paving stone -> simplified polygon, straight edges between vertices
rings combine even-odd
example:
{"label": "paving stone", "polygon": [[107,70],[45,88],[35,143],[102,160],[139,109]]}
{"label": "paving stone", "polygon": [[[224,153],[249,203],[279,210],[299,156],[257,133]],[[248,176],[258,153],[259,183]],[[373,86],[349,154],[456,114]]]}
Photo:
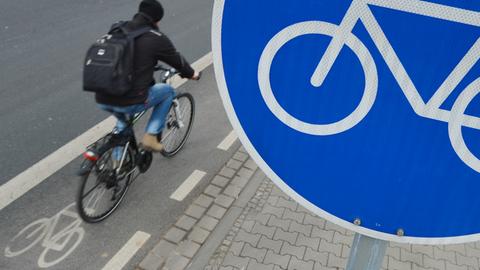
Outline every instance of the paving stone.
{"label": "paving stone", "polygon": [[287,242],[288,242],[292,245],[294,245],[296,242],[298,235],[298,233],[296,232],[287,232],[282,230],[281,228],[277,228],[273,238],[273,240],[281,240]]}
{"label": "paving stone", "polygon": [[207,215],[208,215],[215,218],[220,220],[224,215],[227,210],[224,208],[215,204],[208,210]]}
{"label": "paving stone", "polygon": [[410,262],[405,262],[397,260],[391,257],[389,257],[388,260],[388,269],[391,270],[411,270],[412,268],[412,263]]}
{"label": "paving stone", "polygon": [[274,240],[270,239],[263,235],[262,235],[258,244],[258,248],[265,248],[271,250],[273,250],[275,253],[279,254],[283,243],[281,240]]}
{"label": "paving stone", "polygon": [[425,245],[412,245],[411,247],[411,251],[414,253],[421,253],[430,257],[430,258],[434,258],[434,255],[433,246]]}
{"label": "paving stone", "polygon": [[268,264],[268,265],[260,263],[254,260],[250,260],[250,261],[246,270],[274,270],[274,265],[272,264]]}
{"label": "paving stone", "polygon": [[453,245],[448,245],[444,246],[444,249],[447,251],[452,251],[460,254],[465,256],[466,254],[466,245],[464,244],[455,244]]}
{"label": "paving stone", "polygon": [[341,244],[337,244],[325,241],[323,238],[320,243],[318,251],[323,252],[331,253],[337,256],[337,257],[341,257],[342,247],[342,245]]}
{"label": "paving stone", "polygon": [[193,202],[196,204],[205,208],[206,208],[210,207],[214,200],[215,199],[211,197],[204,194],[202,194]]}
{"label": "paving stone", "polygon": [[451,264],[451,263],[447,261],[446,264],[446,270],[468,270],[468,267],[464,265],[460,266],[459,265]]}
{"label": "paving stone", "polygon": [[252,246],[257,246],[258,243],[260,238],[260,235],[256,234],[248,233],[240,229],[238,233],[235,238],[235,241],[239,241],[248,243]]}
{"label": "paving stone", "polygon": [[284,242],[281,249],[280,254],[283,255],[290,255],[294,256],[299,259],[303,259],[304,255],[305,255],[306,247],[302,246],[298,246],[292,245],[287,242]]}
{"label": "paving stone", "polygon": [[237,172],[238,177],[239,175],[239,177],[249,180],[253,175],[254,173],[255,172],[247,168],[243,167]]}
{"label": "paving stone", "polygon": [[432,268],[425,268],[421,266],[419,266],[415,264],[412,265],[412,270],[432,270]]}
{"label": "paving stone", "polygon": [[235,199],[231,197],[221,194],[215,199],[215,203],[225,208],[229,208],[233,203]]}
{"label": "paving stone", "polygon": [[[291,232],[297,232],[306,236],[310,236],[312,231],[312,225],[304,225],[296,221],[292,221],[291,223],[288,231]],[[288,208],[287,211],[289,211]]]}
{"label": "paving stone", "polygon": [[344,258],[349,258],[351,252],[351,248],[350,247],[346,245],[342,245],[342,250],[341,257]]}
{"label": "paving stone", "polygon": [[197,226],[195,226],[188,236],[188,240],[189,239],[200,244],[203,244],[208,237],[210,233],[208,231]]}
{"label": "paving stone", "polygon": [[185,212],[185,214],[194,218],[199,219],[202,217],[206,210],[206,208],[200,206],[195,204],[193,204],[189,206]]}
{"label": "paving stone", "polygon": [[313,270],[314,264],[314,262],[312,261],[304,261],[300,260],[295,257],[292,257],[290,261],[287,269],[290,270]]}
{"label": "paving stone", "polygon": [[217,173],[221,176],[223,176],[227,178],[231,178],[235,175],[236,171],[232,169],[227,167],[223,167],[219,173]]}
{"label": "paving stone", "polygon": [[338,232],[335,232],[334,234],[333,243],[337,243],[349,246],[350,248],[352,245],[354,237],[345,235]]}
{"label": "paving stone", "polygon": [[462,265],[469,266],[475,268],[480,269],[478,258],[473,257],[465,256],[459,253],[456,253],[456,264],[458,265]]}
{"label": "paving stone", "polygon": [[345,269],[341,269],[334,267],[330,267],[320,264],[322,263],[316,262],[315,262],[314,266],[314,270],[343,270]]}
{"label": "paving stone", "polygon": [[191,217],[186,215],[182,215],[175,224],[175,226],[182,229],[186,231],[189,231],[194,226],[197,221],[197,220]]}
{"label": "paving stone", "polygon": [[243,163],[244,162],[249,158],[248,154],[247,154],[240,152],[236,152],[233,156],[232,158],[239,161]]}
{"label": "paving stone", "polygon": [[231,245],[229,251],[232,252],[233,255],[240,256],[240,254],[246,242],[236,241],[231,243],[233,244]]}
{"label": "paving stone", "polygon": [[422,264],[423,266],[423,254],[419,253],[414,253],[401,249],[401,261],[410,262],[414,263],[421,266]]}
{"label": "paving stone", "polygon": [[[401,259],[400,257],[401,249],[397,247],[392,247],[388,246],[385,253],[385,256],[389,256],[395,258],[396,260],[400,260]],[[422,255],[421,253],[416,253],[414,254],[418,254]]]}
{"label": "paving stone", "polygon": [[268,221],[267,225],[270,226],[272,226],[283,229],[284,231],[288,231],[289,228],[292,221],[290,220],[279,219],[275,216],[272,215]]}
{"label": "paving stone", "polygon": [[199,226],[204,229],[205,229],[210,232],[214,230],[219,221],[216,219],[209,216],[205,216],[199,221],[198,226]]}
{"label": "paving stone", "polygon": [[248,232],[252,232],[251,231],[256,222],[254,221],[256,220],[246,220],[242,223],[241,227],[244,231]]}
{"label": "paving stone", "polygon": [[270,239],[272,239],[275,232],[276,228],[271,226],[266,226],[256,222],[253,228],[252,229],[251,233],[264,235]]}
{"label": "paving stone", "polygon": [[313,227],[311,235],[313,237],[317,237],[325,240],[328,242],[333,242],[334,232],[334,231],[325,230],[317,227]]}
{"label": "paving stone", "polygon": [[342,269],[346,268],[347,264],[347,259],[336,256],[334,254],[330,253],[329,252],[327,266],[332,267],[342,268]]}
{"label": "paving stone", "polygon": [[446,264],[444,260],[432,259],[431,257],[424,255],[423,262],[423,266],[427,268],[432,268],[438,270],[445,270],[446,268]]}
{"label": "paving stone", "polygon": [[187,232],[178,228],[174,227],[171,227],[164,236],[164,239],[176,244],[180,243],[181,239],[182,241]]}
{"label": "paving stone", "polygon": [[436,246],[434,248],[434,258],[437,259],[449,261],[450,263],[455,264],[455,253],[451,251],[447,251],[443,250]]}
{"label": "paving stone", "polygon": [[[278,198],[280,197],[276,196],[272,196],[270,195],[267,199],[267,204],[268,204],[272,206],[272,205],[276,205],[278,201]],[[283,216],[283,213],[282,214]]]}
{"label": "paving stone", "polygon": [[231,183],[233,185],[241,188],[242,189],[248,184],[249,180],[249,178],[242,177],[238,176],[235,176]]}
{"label": "paving stone", "polygon": [[280,219],[282,218],[285,211],[285,208],[281,207],[272,206],[271,204],[267,203],[266,205],[265,203],[263,210],[262,208],[262,213],[267,213],[273,215],[277,218]]}
{"label": "paving stone", "polygon": [[231,180],[227,178],[219,175],[216,175],[211,182],[213,184],[219,187],[223,188],[227,186],[230,181]]}
{"label": "paving stone", "polygon": [[183,270],[186,268],[190,261],[189,259],[177,254],[175,254],[173,255],[168,257],[165,264],[164,269],[173,270]]}
{"label": "paving stone", "polygon": [[204,193],[210,196],[215,198],[220,194],[221,190],[222,189],[216,186],[211,184],[204,190]]}
{"label": "paving stone", "polygon": [[466,245],[466,255],[469,257],[480,258],[480,249],[475,248],[475,247],[470,245]]}
{"label": "paving stone", "polygon": [[[277,205],[275,206],[280,207],[286,208],[292,211],[293,212],[295,212],[298,204],[294,201],[290,199],[286,199],[282,197],[281,196],[278,200]],[[302,214],[304,215],[303,212]]]}
{"label": "paving stone", "polygon": [[231,253],[227,253],[223,262],[223,265],[226,266],[232,266],[235,268],[242,269],[246,269],[246,268],[248,265],[250,259],[248,258],[244,258],[237,256],[236,256]]}
{"label": "paving stone", "polygon": [[345,235],[347,234],[347,230],[337,225],[330,222],[326,222],[325,226],[325,230],[329,230],[338,232]]}
{"label": "paving stone", "polygon": [[304,260],[307,261],[312,261],[317,262],[324,266],[328,265],[327,264],[328,258],[328,253],[324,252],[319,252],[310,248],[306,248],[306,251],[304,256]]}
{"label": "paving stone", "polygon": [[314,250],[318,250],[321,238],[309,237],[303,234],[299,234],[296,244],[298,246],[303,246],[312,248]]}
{"label": "paving stone", "polygon": [[193,258],[201,246],[198,244],[190,240],[184,240],[186,241],[182,241],[176,250],[181,255],[188,258]]}
{"label": "paving stone", "polygon": [[323,219],[316,216],[313,216],[309,214],[306,214],[304,219],[303,224],[307,225],[311,225],[316,226],[322,228],[326,227],[325,226],[326,221]]}
{"label": "paving stone", "polygon": [[263,263],[268,265],[269,264],[274,264],[279,266],[284,269],[286,269],[291,258],[291,256],[289,255],[280,255],[275,253],[271,250],[268,250],[267,252]]}
{"label": "paving stone", "polygon": [[271,216],[270,214],[256,213],[258,214],[253,214],[247,215],[247,220],[252,220],[260,223],[264,225],[267,225],[269,220],[270,220]]}
{"label": "paving stone", "polygon": [[300,212],[305,214],[312,215],[313,213],[311,211],[299,204],[297,206],[296,212]]}
{"label": "paving stone", "polygon": [[241,254],[242,257],[246,257],[251,258],[257,261],[258,262],[263,262],[264,259],[267,252],[267,249],[265,248],[256,248],[252,246],[248,243],[246,243],[243,248]]}
{"label": "paving stone", "polygon": [[248,154],[248,153],[243,145],[238,149],[237,153],[238,152],[242,152],[243,153]]}
{"label": "paving stone", "polygon": [[253,171],[255,171],[258,167],[258,166],[252,159],[248,159],[245,163],[244,166],[249,169]]}
{"label": "paving stone", "polygon": [[242,162],[236,161],[238,160],[231,159],[227,162],[226,166],[230,168],[235,170],[239,170],[242,165]]}
{"label": "paving stone", "polygon": [[142,261],[139,265],[140,268],[146,270],[156,270],[160,268],[165,262],[168,257],[173,250],[175,249],[176,245],[168,242],[164,240],[161,240],[148,254]]}
{"label": "paving stone", "polygon": [[[221,267],[217,270],[236,270],[234,267],[230,266],[219,266]],[[210,270],[209,268],[208,270]]]}
{"label": "paving stone", "polygon": [[225,190],[224,189],[223,193],[229,196],[234,198],[238,198],[240,193],[241,193],[242,189],[242,188],[239,187],[232,184],[229,184]]}

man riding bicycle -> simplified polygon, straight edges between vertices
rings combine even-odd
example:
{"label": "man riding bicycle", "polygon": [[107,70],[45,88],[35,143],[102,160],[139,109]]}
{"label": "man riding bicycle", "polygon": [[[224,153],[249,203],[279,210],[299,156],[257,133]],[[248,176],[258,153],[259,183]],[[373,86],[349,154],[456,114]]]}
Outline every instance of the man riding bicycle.
{"label": "man riding bicycle", "polygon": [[126,24],[126,28],[131,32],[147,27],[152,27],[149,31],[136,38],[133,61],[133,87],[125,94],[121,96],[110,95],[103,93],[96,93],[95,98],[100,108],[113,114],[118,120],[116,125],[117,131],[122,131],[126,126],[125,114],[133,114],[144,111],[153,107],[152,113],[145,130],[146,132],[143,138],[142,143],[144,148],[149,151],[158,152],[162,151],[163,147],[158,140],[158,135],[164,127],[167,114],[175,94],[173,87],[167,84],[159,83],[156,84],[153,77],[154,69],[158,61],[164,62],[178,70],[181,77],[196,80],[200,78],[199,73],[195,71],[185,59],[175,48],[169,38],[158,30],[158,24],[163,17],[164,10],[161,4],[155,0],[144,0],[140,3],[138,13],[134,15],[133,19]]}

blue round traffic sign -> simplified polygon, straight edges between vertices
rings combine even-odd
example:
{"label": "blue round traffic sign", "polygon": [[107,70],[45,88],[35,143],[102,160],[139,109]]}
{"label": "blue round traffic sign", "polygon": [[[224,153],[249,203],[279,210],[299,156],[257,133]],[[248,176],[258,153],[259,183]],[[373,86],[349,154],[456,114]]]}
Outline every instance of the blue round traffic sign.
{"label": "blue round traffic sign", "polygon": [[318,215],[346,228],[380,239],[422,244],[459,243],[480,239],[480,164],[480,2],[474,1],[432,0],[428,1],[366,0],[305,0],[293,1],[217,0],[214,9],[212,34],[215,70],[220,91],[227,113],[244,146],[267,175],[289,195]]}

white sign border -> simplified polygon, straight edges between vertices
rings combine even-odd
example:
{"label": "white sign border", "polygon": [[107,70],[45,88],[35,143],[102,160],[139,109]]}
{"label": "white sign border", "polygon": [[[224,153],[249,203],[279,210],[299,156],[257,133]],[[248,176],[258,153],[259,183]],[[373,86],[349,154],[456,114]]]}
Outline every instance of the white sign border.
{"label": "white sign border", "polygon": [[253,146],[244,131],[239,121],[232,105],[227,86],[223,67],[222,48],[221,40],[224,5],[226,0],[215,0],[214,4],[212,20],[212,46],[214,69],[218,87],[227,115],[241,142],[253,159],[270,179],[284,192],[307,209],[330,222],[360,234],[374,238],[383,240],[409,244],[434,245],[461,244],[480,240],[480,233],[462,236],[453,237],[435,238],[410,237],[406,236],[400,237],[396,235],[381,232],[358,226],[337,217],[319,208],[308,201],[297,193],[284,182],[281,179],[268,165],[262,158]]}

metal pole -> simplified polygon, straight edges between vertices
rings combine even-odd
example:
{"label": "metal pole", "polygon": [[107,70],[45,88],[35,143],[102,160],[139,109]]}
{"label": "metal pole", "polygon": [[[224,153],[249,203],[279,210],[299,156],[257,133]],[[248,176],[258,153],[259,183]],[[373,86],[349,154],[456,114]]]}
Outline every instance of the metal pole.
{"label": "metal pole", "polygon": [[350,254],[350,256],[346,270],[380,270],[381,268],[387,246],[388,242],[383,240],[374,239],[357,233],[355,236]]}

